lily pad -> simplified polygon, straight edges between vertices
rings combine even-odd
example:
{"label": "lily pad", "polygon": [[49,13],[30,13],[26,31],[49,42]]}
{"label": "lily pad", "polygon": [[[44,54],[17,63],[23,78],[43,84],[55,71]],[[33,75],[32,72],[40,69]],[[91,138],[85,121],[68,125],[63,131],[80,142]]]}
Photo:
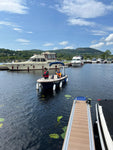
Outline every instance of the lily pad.
{"label": "lily pad", "polygon": [[61,129],[65,132],[66,132],[67,128],[67,126],[65,126]]}
{"label": "lily pad", "polygon": [[59,139],[59,135],[54,133],[55,134],[50,134],[49,137],[55,139]]}
{"label": "lily pad", "polygon": [[0,123],[0,128],[2,128],[3,124],[4,123]]}
{"label": "lily pad", "polygon": [[0,122],[4,122],[4,118],[0,118]]}
{"label": "lily pad", "polygon": [[88,100],[93,100],[90,98],[88,98]]}
{"label": "lily pad", "polygon": [[65,137],[65,132],[61,134],[62,139],[66,138]]}
{"label": "lily pad", "polygon": [[64,117],[62,116],[58,116],[57,118],[57,122],[61,122],[59,121]]}
{"label": "lily pad", "polygon": [[66,99],[67,98],[73,97],[70,95],[65,95]]}

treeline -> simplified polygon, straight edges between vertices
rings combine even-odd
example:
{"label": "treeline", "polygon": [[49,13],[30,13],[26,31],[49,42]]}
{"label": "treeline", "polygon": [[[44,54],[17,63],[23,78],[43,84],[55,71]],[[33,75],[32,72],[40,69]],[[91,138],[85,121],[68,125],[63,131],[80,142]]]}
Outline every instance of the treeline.
{"label": "treeline", "polygon": [[[84,59],[88,59],[87,58],[91,59],[95,57],[96,58],[100,58],[98,57],[105,59],[109,57],[109,58],[113,58],[113,56],[109,50],[107,50],[104,52],[94,49],[90,48],[78,48],[76,49],[67,49],[51,50],[47,50],[50,52],[55,52],[57,55],[57,59],[60,60],[71,60],[73,56],[80,55],[84,57]],[[19,61],[23,61],[27,60],[32,56],[35,54],[40,54],[45,51],[43,51],[38,49],[28,50],[18,51],[12,50],[1,48],[0,49],[0,62],[6,62],[17,61],[15,60]]]}

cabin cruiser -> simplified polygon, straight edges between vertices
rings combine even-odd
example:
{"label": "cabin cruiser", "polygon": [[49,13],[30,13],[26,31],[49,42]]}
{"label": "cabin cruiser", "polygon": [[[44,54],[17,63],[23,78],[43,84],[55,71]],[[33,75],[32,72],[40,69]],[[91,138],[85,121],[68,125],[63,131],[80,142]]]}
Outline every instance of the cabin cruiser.
{"label": "cabin cruiser", "polygon": [[102,150],[113,150],[113,100],[101,100],[99,99],[97,104],[96,105],[96,122],[99,135],[99,136],[101,147]]}
{"label": "cabin cruiser", "polygon": [[[44,67],[48,68],[50,63],[53,62],[57,61],[56,60],[56,53],[44,52],[44,53],[36,55],[36,53],[34,56],[30,57],[31,58],[27,61],[23,62],[16,62],[8,63],[4,64],[8,67],[9,70],[16,71],[21,71],[28,70],[26,71],[33,70],[40,70],[44,69]],[[56,65],[53,65],[53,66],[49,68],[52,69],[59,67]]]}
{"label": "cabin cruiser", "polygon": [[72,59],[71,63],[73,67],[78,67],[83,65],[84,63],[81,56],[74,56]]}

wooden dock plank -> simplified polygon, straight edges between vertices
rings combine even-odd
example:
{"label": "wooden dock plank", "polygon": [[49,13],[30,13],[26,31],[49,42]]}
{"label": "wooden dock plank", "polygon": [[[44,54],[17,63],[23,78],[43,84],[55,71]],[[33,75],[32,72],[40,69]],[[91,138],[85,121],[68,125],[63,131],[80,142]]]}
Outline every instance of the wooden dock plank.
{"label": "wooden dock plank", "polygon": [[87,110],[87,106],[85,101],[78,101],[76,102],[76,106],[75,108],[73,120],[71,130],[69,141],[68,148],[68,150],[90,150],[89,136],[88,121]]}

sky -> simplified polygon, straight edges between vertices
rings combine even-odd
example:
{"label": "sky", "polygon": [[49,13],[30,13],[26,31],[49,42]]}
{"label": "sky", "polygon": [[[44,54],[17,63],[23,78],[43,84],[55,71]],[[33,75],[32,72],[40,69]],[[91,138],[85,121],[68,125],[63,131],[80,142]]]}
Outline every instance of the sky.
{"label": "sky", "polygon": [[113,4],[112,0],[0,0],[0,48],[5,48],[13,50],[23,50],[38,49],[45,50],[68,49],[75,49],[81,47],[88,47],[97,49],[103,51],[110,50],[113,54]]}

